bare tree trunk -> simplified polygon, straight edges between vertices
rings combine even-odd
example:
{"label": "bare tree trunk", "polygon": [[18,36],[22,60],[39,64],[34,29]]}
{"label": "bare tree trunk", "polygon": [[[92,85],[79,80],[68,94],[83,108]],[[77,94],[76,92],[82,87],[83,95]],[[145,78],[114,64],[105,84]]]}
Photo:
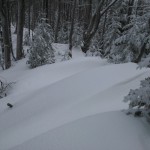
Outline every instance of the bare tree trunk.
{"label": "bare tree trunk", "polygon": [[96,10],[90,21],[90,23],[88,27],[87,31],[84,32],[83,39],[83,46],[81,48],[84,53],[86,53],[89,49],[91,42],[92,39],[97,31],[100,21],[101,17],[106,13],[109,8],[117,2],[117,0],[113,0],[106,8],[102,10],[102,8],[104,5],[105,0],[101,0],[98,5]]}
{"label": "bare tree trunk", "polygon": [[24,0],[18,0],[18,22],[17,37],[17,47],[16,54],[17,60],[21,59],[23,56],[23,33],[24,21],[24,17],[25,9],[24,11],[25,7],[24,4]]}
{"label": "bare tree trunk", "polygon": [[69,46],[70,54],[69,52],[70,57],[72,57],[72,53],[73,41],[72,42],[73,39],[72,38],[74,30],[74,25],[75,17],[75,13],[77,0],[74,0],[74,2],[72,11],[72,15],[71,28],[69,38]]}
{"label": "bare tree trunk", "polygon": [[29,0],[28,3],[28,28],[29,38],[30,36],[30,29],[31,27],[30,28],[31,16],[30,17],[31,10],[31,6],[32,0],[31,1]]}
{"label": "bare tree trunk", "polygon": [[[101,45],[102,43],[101,47],[103,50],[104,44],[103,45],[104,42],[104,36],[106,28],[106,25],[108,12],[106,12],[104,17],[104,21],[102,29],[101,40]],[[109,0],[106,0],[106,7],[108,4]]]}
{"label": "bare tree trunk", "polygon": [[13,59],[16,60],[15,56],[14,55],[13,49],[12,40],[11,27],[11,18],[10,13],[11,15],[10,8],[10,7],[9,2],[7,8],[8,6],[8,20],[9,32],[10,36],[9,34],[10,42],[10,49]]}
{"label": "bare tree trunk", "polygon": [[32,0],[32,10],[31,14],[32,14],[31,27],[32,32],[35,28],[36,18],[36,7],[35,0]]}
{"label": "bare tree trunk", "polygon": [[16,7],[15,18],[16,24],[14,34],[17,34],[17,30],[18,22],[18,12],[17,14],[18,10],[18,7],[16,2],[16,6],[14,7]]}
{"label": "bare tree trunk", "polygon": [[0,0],[0,15],[2,18],[2,28],[3,34],[2,32],[3,37],[4,53],[4,57],[5,69],[8,69],[11,65],[11,61],[10,50],[11,52],[10,47],[11,43],[10,45],[10,40],[9,25],[8,6],[8,1],[4,0]]}
{"label": "bare tree trunk", "polygon": [[49,14],[48,9],[49,11],[48,4],[48,0],[46,0],[45,5],[45,11],[46,17],[45,15],[46,19],[47,24],[48,22],[48,12]]}
{"label": "bare tree trunk", "polygon": [[[85,17],[84,22],[84,30],[86,30],[87,29],[90,22],[90,21],[92,14],[92,0],[88,0],[88,3],[87,3],[85,8],[86,12],[85,16],[84,19]],[[82,14],[79,15],[82,16]]]}
{"label": "bare tree trunk", "polygon": [[61,7],[60,9],[61,5],[60,2],[61,4],[61,0],[58,0],[57,9],[57,16],[55,30],[55,43],[59,42],[58,41],[57,37],[58,38],[59,25],[60,21],[60,15],[61,11],[60,13]]}

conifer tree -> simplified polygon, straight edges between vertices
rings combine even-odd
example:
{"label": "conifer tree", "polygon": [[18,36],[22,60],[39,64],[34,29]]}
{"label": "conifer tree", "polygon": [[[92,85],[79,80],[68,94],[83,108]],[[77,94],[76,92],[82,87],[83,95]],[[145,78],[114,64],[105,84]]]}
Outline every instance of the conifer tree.
{"label": "conifer tree", "polygon": [[52,47],[53,37],[53,33],[51,28],[50,25],[45,22],[45,19],[42,19],[41,21],[35,29],[34,31],[33,42],[32,41],[31,46],[29,52],[29,57],[28,64],[30,64],[30,67],[33,68],[43,65],[48,64],[54,63],[54,49]]}

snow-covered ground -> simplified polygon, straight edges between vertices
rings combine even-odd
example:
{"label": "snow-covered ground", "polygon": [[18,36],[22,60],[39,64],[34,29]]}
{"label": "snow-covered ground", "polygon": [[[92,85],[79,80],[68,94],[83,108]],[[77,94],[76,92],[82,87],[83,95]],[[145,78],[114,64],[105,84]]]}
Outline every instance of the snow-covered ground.
{"label": "snow-covered ground", "polygon": [[[13,67],[5,71],[0,71],[0,76],[5,78],[10,82],[16,82],[6,98],[0,99],[0,150],[150,150],[150,126],[144,119],[126,115],[122,110],[128,108],[128,104],[122,102],[123,98],[132,88],[137,88],[141,80],[150,75],[150,70],[147,69],[137,70],[137,65],[132,63],[120,64],[116,65],[112,64],[108,64],[106,60],[103,60],[97,57],[84,57],[80,50],[76,48],[77,49],[73,49],[73,59],[66,61],[40,67],[30,70],[26,64],[26,59],[16,62]],[[65,49],[65,45],[56,44],[55,47],[61,51],[61,49]],[[14,108],[7,108],[7,102],[14,104]]]}

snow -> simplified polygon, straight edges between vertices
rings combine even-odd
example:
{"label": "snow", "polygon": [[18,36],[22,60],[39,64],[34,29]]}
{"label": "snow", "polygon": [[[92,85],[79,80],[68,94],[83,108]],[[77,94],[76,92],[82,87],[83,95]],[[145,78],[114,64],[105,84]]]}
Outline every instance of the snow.
{"label": "snow", "polygon": [[[129,105],[122,101],[125,95],[127,95],[130,89],[138,87],[142,79],[149,76],[150,70],[146,69],[137,70],[137,65],[132,63],[120,64],[108,64],[106,60],[103,60],[98,57],[85,57],[78,48],[73,48],[73,59],[49,65],[47,65],[30,70],[26,63],[26,58],[15,63],[13,67],[5,71],[0,71],[0,76],[4,77],[10,82],[16,82],[6,98],[1,99],[0,103],[0,150],[72,150],[119,150],[135,150],[149,150],[150,146],[149,142],[150,138],[150,125],[142,118],[136,118],[131,116],[127,116],[122,110],[126,109]],[[67,50],[67,45],[56,44],[55,47],[58,51]],[[8,102],[15,106],[11,109],[6,106]]]}

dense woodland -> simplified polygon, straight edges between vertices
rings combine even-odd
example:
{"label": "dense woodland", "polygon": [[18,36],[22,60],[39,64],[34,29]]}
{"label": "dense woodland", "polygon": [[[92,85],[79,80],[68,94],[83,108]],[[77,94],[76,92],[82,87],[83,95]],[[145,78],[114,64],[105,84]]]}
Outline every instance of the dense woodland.
{"label": "dense woodland", "polygon": [[[149,53],[149,39],[150,21],[149,14],[150,6],[148,0],[80,0],[17,0],[0,0],[0,14],[1,20],[0,24],[1,46],[1,65],[3,69],[8,69],[11,65],[11,59],[18,60],[23,57],[23,29],[27,28],[29,32],[25,35],[31,37],[34,33],[36,28],[41,21],[41,18],[44,18],[46,23],[51,26],[51,37],[54,37],[52,42],[61,43],[68,43],[70,52],[69,54],[71,57],[71,52],[72,46],[81,46],[83,53],[91,52],[91,54],[96,54],[102,57],[106,57],[115,62],[115,63],[132,61],[138,63],[144,55]],[[17,42],[17,46],[15,52],[12,46],[11,31],[11,25],[16,26]]]}
{"label": "dense woodland", "polygon": [[[148,0],[0,0],[0,45],[1,43],[0,52],[0,64],[3,70],[11,67],[11,62],[19,60],[25,57],[23,45],[30,45],[29,53],[30,53],[28,62],[32,68],[48,63],[55,63],[52,43],[61,43],[68,44],[68,53],[66,54],[70,59],[72,56],[72,46],[80,46],[82,50],[86,55],[99,56],[103,58],[107,58],[109,62],[118,63],[123,63],[130,62],[139,63],[140,67],[149,67],[150,57],[150,1]],[[132,103],[131,101],[131,108],[136,106],[150,108],[149,94],[144,94],[148,97],[142,96],[143,92],[136,91],[131,91],[128,97],[125,98],[125,102],[132,99],[131,95],[135,95]],[[13,48],[11,32],[11,26],[16,27],[15,33],[17,36],[17,44],[16,49]],[[147,92],[149,92],[149,79],[141,83],[141,87],[146,88]],[[40,60],[36,58],[37,54],[35,53],[41,53],[40,57],[43,57]],[[23,31],[26,27],[27,31],[24,36]],[[23,40],[23,36],[25,37],[25,41]],[[144,99],[144,103],[140,102]]]}

